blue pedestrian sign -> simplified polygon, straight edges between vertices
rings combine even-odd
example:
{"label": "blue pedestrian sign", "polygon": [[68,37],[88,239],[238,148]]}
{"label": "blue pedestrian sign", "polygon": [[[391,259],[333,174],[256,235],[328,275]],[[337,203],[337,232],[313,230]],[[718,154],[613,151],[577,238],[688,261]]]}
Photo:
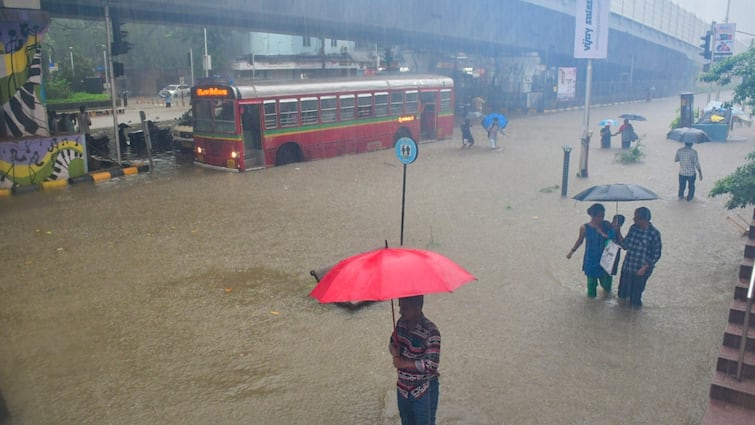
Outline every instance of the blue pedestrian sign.
{"label": "blue pedestrian sign", "polygon": [[410,164],[414,162],[417,158],[418,154],[418,148],[416,142],[412,139],[408,137],[402,137],[397,140],[395,148],[396,154],[400,162],[404,164]]}

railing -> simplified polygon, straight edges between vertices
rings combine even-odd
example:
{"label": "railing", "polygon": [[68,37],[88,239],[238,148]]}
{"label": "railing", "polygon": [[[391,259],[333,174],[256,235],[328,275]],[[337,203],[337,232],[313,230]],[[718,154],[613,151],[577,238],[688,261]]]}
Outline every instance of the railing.
{"label": "railing", "polygon": [[740,382],[744,363],[744,358],[745,354],[750,320],[750,314],[753,302],[753,298],[755,290],[755,267],[753,267],[750,278],[746,301],[746,305],[740,348],[738,359],[736,378]]}

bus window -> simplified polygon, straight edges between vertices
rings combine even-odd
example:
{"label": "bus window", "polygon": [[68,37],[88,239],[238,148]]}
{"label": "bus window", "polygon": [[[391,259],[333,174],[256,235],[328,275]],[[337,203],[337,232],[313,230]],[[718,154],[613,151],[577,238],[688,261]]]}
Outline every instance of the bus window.
{"label": "bus window", "polygon": [[422,93],[421,94],[421,103],[424,104],[433,104],[433,106],[436,102],[436,96],[437,92],[424,92]]}
{"label": "bus window", "polygon": [[320,118],[322,123],[328,122],[332,122],[336,121],[336,100],[335,96],[323,96],[320,100]]}
{"label": "bus window", "polygon": [[293,127],[298,125],[298,99],[284,99],[279,101],[280,115],[280,127]]}
{"label": "bus window", "polygon": [[382,92],[384,93],[376,93],[374,97],[375,99],[375,117],[381,117],[388,116],[388,93]]}
{"label": "bus window", "polygon": [[275,128],[277,124],[277,120],[276,103],[274,100],[269,100],[264,102],[264,110],[265,128],[270,129]]}
{"label": "bus window", "polygon": [[193,109],[194,125],[195,131],[212,131],[213,125],[213,111],[211,101],[207,100],[198,100],[194,102]]}
{"label": "bus window", "polygon": [[410,114],[418,112],[418,91],[406,91],[406,101],[405,105],[407,114]]}
{"label": "bus window", "polygon": [[391,109],[390,111],[392,116],[398,116],[404,114],[404,109],[403,105],[404,101],[403,96],[403,92],[392,92],[390,96]]}
{"label": "bus window", "polygon": [[318,121],[317,98],[302,98],[301,103],[302,125],[316,124]]}
{"label": "bus window", "polygon": [[373,116],[372,94],[358,94],[358,118],[367,118]]}
{"label": "bus window", "polygon": [[233,101],[225,101],[217,100],[215,107],[215,123],[214,127],[215,131],[228,133],[232,133],[236,131],[235,109]]}
{"label": "bus window", "polygon": [[440,113],[452,113],[451,90],[441,90],[440,95]]}
{"label": "bus window", "polygon": [[350,120],[354,119],[354,115],[355,101],[354,95],[344,95],[339,97],[340,109],[340,120]]}

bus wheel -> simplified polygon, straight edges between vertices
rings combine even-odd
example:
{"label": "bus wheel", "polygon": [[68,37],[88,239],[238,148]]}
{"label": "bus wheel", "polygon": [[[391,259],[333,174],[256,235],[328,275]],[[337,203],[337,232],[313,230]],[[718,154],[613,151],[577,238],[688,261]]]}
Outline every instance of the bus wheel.
{"label": "bus wheel", "polygon": [[405,137],[412,138],[411,133],[407,128],[402,128],[398,130],[394,136],[394,140],[393,145],[395,147],[397,142],[400,138]]}
{"label": "bus wheel", "polygon": [[301,162],[302,159],[300,150],[297,145],[292,143],[288,143],[280,147],[276,155],[276,166],[290,164],[290,163]]}

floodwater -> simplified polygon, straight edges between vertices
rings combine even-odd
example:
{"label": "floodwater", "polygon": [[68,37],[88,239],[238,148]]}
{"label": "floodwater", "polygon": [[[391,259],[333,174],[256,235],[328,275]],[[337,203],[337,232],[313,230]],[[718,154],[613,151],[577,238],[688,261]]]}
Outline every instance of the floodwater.
{"label": "floodwater", "polygon": [[[355,312],[317,302],[307,296],[315,283],[308,270],[330,265],[347,256],[388,244],[396,247],[400,240],[402,167],[391,150],[237,174],[217,172],[185,164],[163,171],[1,199],[0,362],[0,388],[13,416],[9,424],[398,424],[394,393],[395,373],[386,347],[391,327],[390,303],[375,303]],[[698,424],[702,417],[745,242],[727,216],[751,218],[751,210],[726,211],[722,199],[705,197],[715,181],[732,172],[752,149],[755,128],[734,129],[745,141],[698,145],[705,178],[698,186],[698,197],[691,203],[676,200],[677,166],[672,160],[679,143],[664,139],[679,99],[661,100],[593,108],[591,122],[628,112],[646,115],[650,121],[635,123],[648,155],[642,163],[625,166],[614,161],[618,136],[611,150],[590,149],[589,178],[577,178],[582,110],[511,118],[501,152],[488,150],[479,125],[475,150],[461,150],[459,139],[420,145],[419,160],[408,166],[404,246],[436,250],[470,270],[479,280],[452,293],[426,296],[425,312],[443,332],[439,424]],[[587,204],[560,197],[564,143],[573,145],[568,196],[592,185],[617,182],[637,183],[657,191],[663,199],[641,203],[606,203],[608,216],[617,210],[631,219],[634,208],[647,204],[663,237],[664,254],[649,282],[640,311],[619,305],[612,296],[587,299],[580,251],[569,261],[565,257],[586,217]]]}

